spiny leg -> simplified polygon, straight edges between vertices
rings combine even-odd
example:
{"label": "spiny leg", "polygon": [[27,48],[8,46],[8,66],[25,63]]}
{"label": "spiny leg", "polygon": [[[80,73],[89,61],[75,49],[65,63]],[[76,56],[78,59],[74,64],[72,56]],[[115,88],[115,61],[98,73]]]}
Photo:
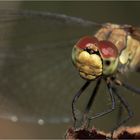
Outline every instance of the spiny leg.
{"label": "spiny leg", "polygon": [[98,113],[94,116],[93,117],[89,117],[90,120],[93,119],[100,117],[112,112],[115,108],[115,100],[112,90],[110,83],[108,83],[107,86],[109,90],[109,94],[111,99],[112,104],[111,108],[110,108],[107,110],[100,113]]}
{"label": "spiny leg", "polygon": [[119,102],[117,115],[116,121],[116,125],[117,123],[118,125],[121,120],[123,112],[123,107],[121,103],[122,102]]}
{"label": "spiny leg", "polygon": [[86,82],[79,90],[75,95],[72,101],[72,111],[74,122],[74,128],[76,124],[76,119],[77,121],[75,113],[76,107],[75,106],[76,102],[85,89],[89,86],[90,82],[91,81],[86,81]]}
{"label": "spiny leg", "polygon": [[[137,94],[140,94],[140,88],[135,87],[128,83],[121,81],[120,81],[116,79],[115,80],[116,85],[122,86],[127,89]],[[121,109],[123,109],[122,106]]]}
{"label": "spiny leg", "polygon": [[[123,109],[122,102],[121,104],[120,99],[118,105],[118,110],[116,120],[116,124],[117,124],[121,121],[123,112],[124,111]],[[116,89],[117,91],[117,88]]]}
{"label": "spiny leg", "polygon": [[137,88],[127,83],[121,82],[123,87],[124,87],[129,90],[136,93],[140,94],[140,88]]}
{"label": "spiny leg", "polygon": [[128,113],[128,117],[127,117],[117,124],[117,126],[113,128],[112,133],[115,131],[113,130],[115,130],[120,126],[128,121],[133,115],[133,113],[130,108],[125,99],[121,96],[120,96],[115,87],[112,88],[112,89],[114,93],[120,101],[125,108]]}
{"label": "spiny leg", "polygon": [[140,94],[140,88],[135,87],[130,84],[127,83],[116,79],[115,78],[114,82],[116,85],[121,86],[129,90],[138,94]]}
{"label": "spiny leg", "polygon": [[[112,89],[110,82],[108,83],[107,84],[107,85],[109,92],[108,92],[110,96],[112,104],[111,108],[110,108],[107,110],[100,113],[98,113],[94,116],[92,117],[88,117],[89,121],[90,120],[103,116],[112,112],[115,108],[115,100]],[[113,133],[111,133],[111,140],[113,137]]]}
{"label": "spiny leg", "polygon": [[88,127],[89,123],[90,122],[86,122],[90,120],[87,119],[87,116],[92,105],[96,95],[97,95],[98,90],[101,83],[101,79],[102,78],[98,79],[98,81],[97,81],[92,93],[90,98],[86,106],[84,113],[84,127]]}

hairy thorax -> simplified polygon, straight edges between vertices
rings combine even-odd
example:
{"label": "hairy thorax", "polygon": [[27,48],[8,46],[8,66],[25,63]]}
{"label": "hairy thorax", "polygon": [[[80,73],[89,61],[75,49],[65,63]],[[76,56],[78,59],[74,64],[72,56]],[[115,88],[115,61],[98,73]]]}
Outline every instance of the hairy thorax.
{"label": "hairy thorax", "polygon": [[132,36],[128,34],[128,32],[123,29],[120,25],[107,23],[105,27],[101,28],[95,35],[99,40],[107,40],[111,42],[117,47],[119,54],[119,63],[118,68],[117,70],[122,73],[125,72],[130,71],[137,70],[140,64],[140,42],[137,40],[131,37]]}

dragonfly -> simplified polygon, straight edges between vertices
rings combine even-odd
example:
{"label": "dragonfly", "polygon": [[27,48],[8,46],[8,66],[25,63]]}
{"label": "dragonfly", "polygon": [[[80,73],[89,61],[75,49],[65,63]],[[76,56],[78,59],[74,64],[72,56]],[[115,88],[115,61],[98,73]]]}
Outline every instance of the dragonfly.
{"label": "dragonfly", "polygon": [[[77,65],[77,60],[74,60],[77,55],[77,47],[72,48],[73,45],[83,44],[82,42],[89,40],[89,41],[98,40],[94,42],[90,42],[91,47],[93,45],[94,51],[99,48],[95,44],[101,40],[109,40],[109,36],[113,36],[118,35],[112,30],[119,30],[123,31],[120,40],[122,39],[123,47],[127,49],[128,47],[126,42],[130,39],[126,37],[133,37],[136,43],[139,41],[139,29],[132,26],[124,25],[125,26],[110,24],[102,24],[76,17],[69,16],[61,14],[39,11],[8,9],[0,9],[0,26],[1,30],[0,35],[0,58],[1,63],[0,72],[0,97],[1,101],[0,108],[0,118],[9,119],[15,122],[19,121],[42,124],[47,122],[52,123],[67,123],[72,121],[71,116],[71,111],[70,106],[72,93],[75,93],[77,88],[75,85],[79,86],[83,82],[76,73],[71,61],[71,51],[72,53],[72,59],[75,66]],[[113,73],[116,69],[122,74],[126,68],[130,66],[125,63],[123,66],[118,67],[118,62],[109,58],[105,64],[116,62],[117,64],[110,67],[106,66],[107,72],[114,68],[111,73],[106,74],[106,76],[103,76],[102,71],[102,65],[101,61],[105,59],[96,51],[96,60],[99,61],[101,69],[101,73],[97,73],[94,78],[87,78],[83,73],[79,74],[86,80],[86,82],[75,96],[72,103],[73,117],[75,121],[77,120],[75,113],[75,103],[79,97],[92,81],[97,81],[93,93],[93,97],[91,97],[85,110],[84,116],[87,121],[87,115],[89,111],[102,79],[104,79],[107,83],[111,98],[114,105],[114,98],[113,94],[114,92],[128,111],[126,104],[123,99],[118,95],[116,88],[112,84],[125,87],[136,92],[140,91],[123,82],[117,81],[116,74],[114,76]],[[112,47],[118,39],[114,37],[115,41],[108,47],[116,53],[112,54],[116,59],[120,58],[120,54],[126,54],[120,51],[124,48],[114,49],[117,47]],[[83,35],[92,33],[99,30],[95,35],[96,38],[87,36],[83,38],[76,44],[76,41]],[[81,46],[81,51],[85,51],[92,55],[92,50]],[[72,28],[75,32],[75,39],[71,32]],[[138,58],[132,59],[135,63]],[[60,34],[56,37],[56,32]],[[105,49],[103,54],[109,49]],[[129,59],[128,64],[132,64],[129,61]],[[137,68],[138,64],[134,66]]]}
{"label": "dragonfly", "polygon": [[[73,63],[79,72],[81,77],[86,80],[86,82],[75,95],[72,102],[72,110],[74,121],[74,126],[76,122],[76,118],[75,111],[76,110],[75,103],[83,92],[89,85],[93,81],[97,81],[90,98],[85,108],[83,117],[84,127],[87,127],[90,120],[103,116],[112,112],[115,108],[115,100],[114,95],[119,99],[121,104],[123,105],[127,112],[128,116],[119,122],[116,127],[112,129],[111,136],[113,137],[114,130],[118,128],[118,127],[126,122],[133,116],[133,112],[124,98],[119,94],[117,90],[117,86],[121,86],[136,93],[140,94],[140,88],[137,88],[119,79],[118,75],[122,75],[130,71],[139,71],[140,67],[140,39],[139,37],[140,33],[140,29],[129,25],[119,25],[115,24],[107,23],[101,28],[96,32],[94,36],[86,36],[80,39],[74,46],[72,52],[72,57]],[[95,98],[99,88],[100,88],[101,80],[104,80],[107,86],[109,95],[111,99],[112,105],[108,110],[95,114],[95,116],[88,116],[89,111]]]}

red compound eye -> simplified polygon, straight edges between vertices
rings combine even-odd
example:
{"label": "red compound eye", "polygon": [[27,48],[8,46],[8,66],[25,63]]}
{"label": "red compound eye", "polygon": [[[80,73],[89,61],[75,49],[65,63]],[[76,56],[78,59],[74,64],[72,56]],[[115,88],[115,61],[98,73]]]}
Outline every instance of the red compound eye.
{"label": "red compound eye", "polygon": [[76,46],[79,48],[83,49],[87,47],[88,47],[89,44],[97,44],[98,42],[97,38],[88,36],[86,36],[82,38],[77,42]]}
{"label": "red compound eye", "polygon": [[112,43],[108,41],[100,41],[98,44],[99,49],[103,57],[106,58],[114,57],[115,59],[118,55],[118,51],[116,46]]}

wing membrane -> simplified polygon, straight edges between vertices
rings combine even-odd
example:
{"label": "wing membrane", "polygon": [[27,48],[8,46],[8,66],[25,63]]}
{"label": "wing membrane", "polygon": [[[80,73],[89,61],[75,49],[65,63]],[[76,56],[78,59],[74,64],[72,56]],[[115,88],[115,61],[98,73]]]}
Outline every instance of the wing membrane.
{"label": "wing membrane", "polygon": [[55,22],[58,22],[69,25],[74,24],[80,25],[82,27],[87,26],[91,27],[100,26],[102,25],[95,22],[87,20],[85,20],[81,18],[69,16],[64,14],[60,14],[48,12],[37,11],[27,10],[22,10],[8,9],[4,10],[6,9],[0,9],[1,16],[3,17],[4,14],[4,18],[0,19],[3,21],[8,21],[8,18],[12,18],[16,17],[21,18],[19,17],[32,18],[30,17],[35,18],[41,18],[41,20],[50,19],[51,19],[51,23],[54,19]]}
{"label": "wing membrane", "polygon": [[45,122],[57,123],[60,122],[66,122],[70,121],[71,115],[71,100],[73,95],[82,82],[78,75],[75,71],[72,65],[71,60],[71,50],[74,44],[73,39],[78,38],[84,35],[93,33],[97,27],[92,22],[64,15],[48,13],[49,12],[19,11],[13,10],[13,11],[5,9],[0,9],[0,77],[0,117],[10,119],[14,121],[18,120],[22,121],[31,122],[37,122],[41,120]]}

